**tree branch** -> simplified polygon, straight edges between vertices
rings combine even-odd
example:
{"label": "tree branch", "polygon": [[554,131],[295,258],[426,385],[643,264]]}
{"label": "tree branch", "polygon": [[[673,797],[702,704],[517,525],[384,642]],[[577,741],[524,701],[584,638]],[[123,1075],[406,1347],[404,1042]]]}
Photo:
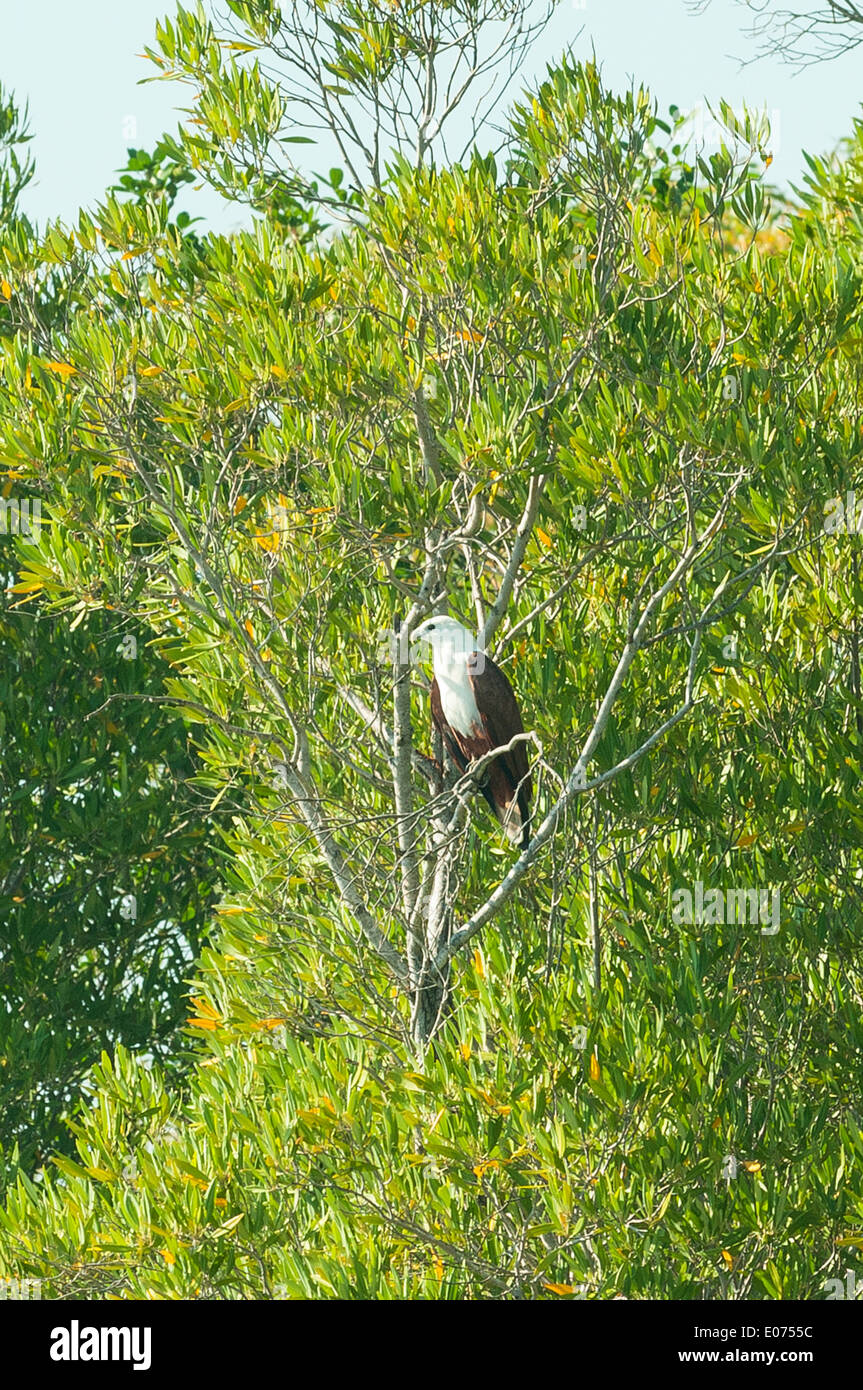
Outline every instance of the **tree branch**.
{"label": "tree branch", "polygon": [[694,539],[686,548],[666,581],[654,592],[638,619],[632,616],[626,643],[583,749],[563,791],[531,838],[530,844],[488,898],[438,952],[434,963],[440,970],[490,920],[511,897],[520,881],[536,861],[542,848],[554,835],[564,811],[575,798],[605,783],[639,760],[663,735],[686,715],[694,704],[694,676],[702,629],[709,619],[702,617],[697,624],[691,647],[684,699],[677,711],[636,750],[612,769],[588,783],[585,770],[605,730],[611,711],[634,659],[641,648],[648,625],[656,609],[702,554],[721,525],[734,490],[730,490],[700,541]]}

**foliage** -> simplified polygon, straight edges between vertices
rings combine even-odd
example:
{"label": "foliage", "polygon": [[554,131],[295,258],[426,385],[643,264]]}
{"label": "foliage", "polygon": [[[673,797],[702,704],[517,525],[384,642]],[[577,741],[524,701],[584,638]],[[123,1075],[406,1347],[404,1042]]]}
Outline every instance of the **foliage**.
{"label": "foliage", "polygon": [[132,632],[120,631],[110,614],[93,613],[72,632],[60,618],[35,617],[4,598],[0,623],[3,765],[0,775],[0,986],[5,1006],[0,1016],[0,1106],[7,1155],[17,1146],[20,1163],[28,1172],[54,1149],[69,1150],[73,1142],[62,1120],[79,1099],[82,1079],[103,1050],[121,1043],[138,1053],[161,1057],[172,1075],[184,1067],[176,1030],[184,1016],[185,979],[205,939],[217,871],[215,823],[189,784],[194,767],[186,728],[145,699],[148,691],[160,691],[165,669],[143,648],[133,659]]}
{"label": "foliage", "polygon": [[[174,156],[167,141],[160,140],[151,154],[142,149],[129,148],[127,163],[118,183],[111,188],[111,192],[127,195],[139,205],[146,205],[148,201],[165,199],[169,208],[173,207],[180,190],[186,185],[194,183],[195,175],[187,162]],[[187,229],[200,220],[186,211],[180,211],[175,220],[176,227],[182,232],[192,235]]]}
{"label": "foliage", "polygon": [[26,107],[22,109],[10,95],[0,85],[0,226],[17,214],[17,203],[20,194],[32,179],[35,169],[33,161],[27,158],[21,158],[21,148],[32,138],[29,133]]}
{"label": "foliage", "polygon": [[[76,1118],[77,1157],[59,1155],[39,1184],[18,1175],[0,1217],[0,1261],[64,1297],[817,1297],[859,1243],[860,1173],[860,583],[851,492],[861,471],[860,198],[855,180],[816,160],[800,205],[776,218],[764,185],[770,132],[722,106],[728,142],[712,156],[691,157],[643,90],[609,94],[596,67],[566,57],[513,106],[504,149],[441,165],[408,144],[350,206],[341,233],[296,240],[267,218],[245,233],[189,245],[158,202],[107,202],[33,245],[7,235],[5,274],[22,331],[3,353],[3,456],[51,515],[37,546],[20,539],[17,593],[55,614],[115,613],[151,632],[171,706],[193,727],[201,761],[195,782],[211,806],[231,805],[220,936],[200,953],[190,1029],[198,1060],[185,1088],[117,1048],[89,1077],[96,1102]],[[442,602],[487,631],[540,741],[535,847],[514,864],[492,825],[425,756],[426,689],[384,639]],[[263,196],[269,169],[262,151],[284,116],[261,68],[219,65],[231,44],[278,44],[273,5],[231,4],[247,31],[222,40],[200,13],[161,31],[162,65],[203,86],[203,131],[187,136],[217,183]],[[779,930],[741,915],[681,922],[674,895],[696,885],[780,893]],[[380,57],[358,26],[345,41],[362,71],[335,74],[362,92]],[[60,283],[63,325],[45,334],[35,309],[47,277]],[[440,985],[431,1023],[421,1001]]]}

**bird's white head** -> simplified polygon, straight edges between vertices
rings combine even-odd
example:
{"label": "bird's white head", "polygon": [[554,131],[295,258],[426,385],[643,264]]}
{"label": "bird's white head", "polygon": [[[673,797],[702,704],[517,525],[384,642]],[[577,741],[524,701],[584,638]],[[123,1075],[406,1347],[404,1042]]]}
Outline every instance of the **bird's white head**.
{"label": "bird's white head", "polygon": [[419,625],[412,633],[412,642],[426,642],[431,646],[435,668],[441,665],[451,665],[460,659],[464,661],[472,652],[479,650],[476,635],[455,619],[448,616],[433,616]]}

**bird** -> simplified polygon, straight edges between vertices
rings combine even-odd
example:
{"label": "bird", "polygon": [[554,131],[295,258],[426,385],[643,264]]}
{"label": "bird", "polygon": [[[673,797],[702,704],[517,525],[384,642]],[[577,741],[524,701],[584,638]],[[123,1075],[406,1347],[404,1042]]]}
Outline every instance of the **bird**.
{"label": "bird", "polygon": [[[430,695],[431,715],[454,765],[465,773],[472,761],[510,743],[514,736],[525,732],[516,696],[504,672],[480,649],[476,638],[460,621],[448,616],[434,616],[421,623],[412,633],[412,641],[424,641],[431,646],[434,675]],[[530,807],[532,784],[525,741],[521,741],[490,763],[480,788],[491,809],[503,827],[508,840],[526,851],[530,842]]]}

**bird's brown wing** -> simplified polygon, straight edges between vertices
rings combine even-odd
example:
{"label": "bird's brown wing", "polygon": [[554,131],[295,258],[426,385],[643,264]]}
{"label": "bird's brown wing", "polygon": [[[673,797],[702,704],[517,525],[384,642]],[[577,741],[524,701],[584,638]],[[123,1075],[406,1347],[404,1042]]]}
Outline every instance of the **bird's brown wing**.
{"label": "bird's brown wing", "polygon": [[[506,828],[510,840],[519,840],[523,851],[530,843],[530,801],[533,793],[526,743],[519,743],[490,766],[489,788],[497,817]],[[524,732],[522,720],[515,695],[506,676],[490,659],[484,658],[481,670],[470,674],[476,701],[491,748],[505,746],[516,734]],[[515,799],[518,809],[518,821],[513,821],[511,806]]]}
{"label": "bird's brown wing", "polygon": [[[492,747],[507,745],[515,734],[524,732],[523,722],[515,695],[505,673],[492,661],[486,657],[481,671],[470,674],[477,704]],[[506,772],[514,791],[520,787],[528,804],[532,796],[532,784],[526,743],[521,742],[497,761]]]}
{"label": "bird's brown wing", "polygon": [[[430,702],[432,717],[453,762],[460,772],[465,772],[472,761],[490,751],[492,745],[487,742],[487,733],[477,738],[463,737],[448,724],[443,711],[437,679],[432,682],[430,694]],[[486,777],[480,786],[480,790],[494,814],[498,814],[495,798]]]}

